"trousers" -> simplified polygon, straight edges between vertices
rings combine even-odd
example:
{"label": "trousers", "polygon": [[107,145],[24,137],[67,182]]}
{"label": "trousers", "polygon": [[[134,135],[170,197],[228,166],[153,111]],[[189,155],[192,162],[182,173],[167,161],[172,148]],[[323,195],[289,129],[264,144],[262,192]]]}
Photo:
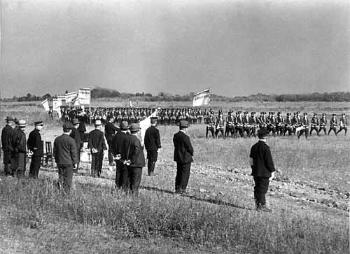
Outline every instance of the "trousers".
{"label": "trousers", "polygon": [[69,193],[72,185],[73,169],[73,165],[59,164],[57,165],[58,169],[59,179],[59,184],[60,188],[63,188],[64,192]]}
{"label": "trousers", "polygon": [[31,161],[29,175],[29,177],[34,178],[38,178],[39,171],[41,164],[41,158],[43,157],[37,156],[32,156]]}
{"label": "trousers", "polygon": [[185,164],[177,162],[177,171],[175,181],[175,192],[183,192],[186,190],[188,183],[190,175],[190,173],[191,163],[185,163]]}
{"label": "trousers", "polygon": [[94,153],[92,153],[91,171],[91,175],[100,177],[102,169],[102,165],[103,159],[104,154],[103,151],[102,152]]}
{"label": "trousers", "polygon": [[266,204],[266,200],[265,196],[268,190],[269,182],[269,178],[267,177],[255,177],[254,175],[254,180],[255,184],[254,189],[254,197],[256,205],[257,206],[263,206]]}
{"label": "trousers", "polygon": [[132,194],[138,195],[139,189],[140,184],[142,175],[142,167],[127,167],[128,169],[129,188]]}

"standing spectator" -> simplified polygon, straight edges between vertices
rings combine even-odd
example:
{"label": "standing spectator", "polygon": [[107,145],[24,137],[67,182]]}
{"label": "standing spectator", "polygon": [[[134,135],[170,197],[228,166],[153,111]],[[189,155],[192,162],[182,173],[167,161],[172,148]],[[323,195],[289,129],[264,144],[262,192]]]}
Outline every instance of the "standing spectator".
{"label": "standing spectator", "polygon": [[73,127],[70,122],[66,122],[63,126],[63,134],[55,139],[54,142],[53,153],[55,160],[57,164],[59,177],[59,186],[64,188],[62,189],[67,193],[69,193],[72,185],[73,169],[76,168],[77,158],[77,151],[76,144],[73,138],[69,136]]}
{"label": "standing spectator", "polygon": [[75,117],[72,121],[73,127],[71,131],[70,136],[71,137],[75,140],[77,152],[77,165],[75,169],[74,170],[75,173],[78,172],[80,163],[80,152],[83,145],[83,141],[80,135],[81,135],[78,129],[80,125],[80,121],[76,118]]}
{"label": "standing spectator", "polygon": [[146,130],[144,140],[145,147],[147,152],[148,166],[148,173],[149,177],[154,175],[155,164],[157,160],[158,156],[158,151],[161,147],[160,136],[159,131],[156,127],[157,123],[157,118],[151,118],[151,126]]}
{"label": "standing spectator", "polygon": [[129,135],[130,144],[129,145],[127,158],[129,163],[127,163],[128,167],[128,175],[129,181],[130,191],[137,196],[138,195],[142,174],[142,169],[145,165],[145,160],[143,150],[143,146],[142,148],[141,143],[137,135],[140,130],[139,124],[135,123],[131,124],[130,129],[131,135]]}
{"label": "standing spectator", "polygon": [[118,188],[122,188],[126,191],[129,187],[128,176],[128,170],[126,165],[125,162],[127,159],[130,140],[129,141],[128,126],[128,122],[126,121],[122,121],[120,125],[120,131],[114,136],[112,141],[111,144],[112,153],[114,157],[116,160],[116,176],[115,181],[117,189]]}
{"label": "standing spectator", "polygon": [[14,172],[15,172],[17,177],[22,177],[25,175],[26,167],[26,151],[27,153],[26,144],[26,135],[24,132],[26,125],[26,121],[24,120],[18,120],[18,125],[15,129],[13,133],[12,140],[13,153],[14,167],[13,166]]}
{"label": "standing spectator", "polygon": [[43,123],[42,121],[38,121],[34,123],[35,125],[35,129],[31,132],[30,132],[27,143],[28,149],[32,152],[31,161],[29,175],[29,177],[34,178],[38,178],[39,171],[43,154],[43,142],[41,138],[40,131],[41,131],[43,127]]}
{"label": "standing spectator", "polygon": [[94,176],[100,177],[102,169],[102,164],[103,160],[104,152],[107,148],[104,135],[102,131],[101,132],[102,125],[101,120],[96,120],[95,123],[95,129],[89,133],[88,147],[90,150],[92,155],[91,172],[92,176],[96,177]]}
{"label": "standing spectator", "polygon": [[187,134],[188,122],[185,120],[181,120],[179,125],[180,131],[174,134],[173,141],[175,149],[174,150],[174,160],[177,164],[177,170],[175,182],[175,192],[181,194],[186,193],[186,189],[188,184],[190,173],[191,164],[193,161],[193,152],[194,154],[193,148],[191,144],[189,136]]}
{"label": "standing spectator", "polygon": [[80,138],[82,142],[81,143],[80,149],[83,148],[83,143],[86,141],[85,136],[86,128],[84,120],[84,116],[80,115],[78,118],[79,122],[78,130],[80,135]]}
{"label": "standing spectator", "polygon": [[13,150],[11,142],[15,123],[13,118],[9,116],[7,116],[6,121],[6,126],[2,129],[1,138],[3,154],[4,171],[6,176],[11,175],[13,175],[13,171],[10,169],[12,168],[11,163],[11,154]]}
{"label": "standing spectator", "polygon": [[115,165],[114,163],[112,149],[112,141],[115,134],[119,129],[113,124],[114,122],[114,117],[109,117],[107,122],[105,126],[105,136],[107,141],[108,147],[108,157],[110,167]]}
{"label": "standing spectator", "polygon": [[269,181],[273,179],[275,169],[270,149],[266,143],[266,139],[268,132],[264,127],[263,129],[259,129],[258,134],[259,141],[252,146],[250,153],[250,163],[252,170],[252,175],[254,179],[255,184],[254,191],[254,195],[256,206],[257,211],[264,211],[269,212],[272,210],[266,207],[266,201],[265,196],[267,192],[269,184]]}

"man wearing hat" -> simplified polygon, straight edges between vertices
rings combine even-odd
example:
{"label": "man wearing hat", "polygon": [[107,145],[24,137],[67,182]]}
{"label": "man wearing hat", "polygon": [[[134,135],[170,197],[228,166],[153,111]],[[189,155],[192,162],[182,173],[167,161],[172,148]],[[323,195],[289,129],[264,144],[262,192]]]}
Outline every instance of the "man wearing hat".
{"label": "man wearing hat", "polygon": [[330,128],[328,132],[328,136],[332,130],[333,132],[334,130],[335,135],[337,135],[337,129],[338,121],[336,117],[336,114],[332,114],[332,117],[330,121]]}
{"label": "man wearing hat", "polygon": [[252,170],[252,175],[254,179],[255,184],[254,191],[254,197],[256,205],[256,209],[260,211],[272,211],[266,207],[266,202],[265,195],[268,189],[270,179],[274,178],[274,173],[275,169],[270,149],[266,142],[266,138],[269,132],[264,128],[261,129],[259,129],[258,134],[259,141],[252,146],[250,153],[250,163]]}
{"label": "man wearing hat", "polygon": [[38,178],[39,168],[40,170],[41,161],[43,154],[43,142],[41,138],[40,132],[43,127],[43,123],[42,121],[38,121],[34,123],[35,127],[33,131],[31,132],[30,133],[28,138],[27,145],[29,150],[32,154],[31,159],[30,169],[29,173],[29,177],[34,178]]}
{"label": "man wearing hat", "polygon": [[311,119],[310,135],[311,136],[313,131],[315,130],[317,135],[319,135],[319,128],[320,122],[318,116],[317,118],[317,113],[314,113],[312,118]]}
{"label": "man wearing hat", "polygon": [[63,134],[54,140],[53,155],[58,168],[59,180],[59,186],[64,188],[62,189],[68,194],[72,185],[73,169],[75,168],[78,161],[76,144],[73,138],[69,136],[71,132],[72,128],[74,128],[70,122],[66,122],[63,126]]}
{"label": "man wearing hat", "polygon": [[71,131],[70,136],[71,137],[75,140],[77,152],[77,165],[75,169],[74,170],[75,173],[78,172],[79,168],[80,160],[80,152],[81,148],[83,145],[83,141],[81,137],[81,135],[78,129],[80,125],[80,121],[76,118],[75,117],[72,121],[73,127]]}
{"label": "man wearing hat", "polygon": [[300,131],[298,133],[298,140],[305,132],[305,138],[307,138],[309,133],[309,124],[308,115],[305,111],[303,118],[302,117],[301,122]]}
{"label": "man wearing hat", "polygon": [[144,140],[145,147],[147,152],[148,166],[148,173],[149,177],[154,175],[155,164],[157,160],[158,155],[158,151],[161,147],[160,136],[159,131],[156,127],[157,123],[157,118],[155,117],[151,119],[151,126],[146,130]]}
{"label": "man wearing hat", "polygon": [[342,116],[340,117],[339,124],[340,127],[337,133],[338,135],[343,129],[345,132],[345,136],[347,133],[347,127],[348,123],[345,113],[342,113]]}
{"label": "man wearing hat", "polygon": [[105,126],[105,136],[107,141],[108,147],[108,156],[109,164],[110,166],[114,166],[114,163],[112,151],[111,146],[112,148],[112,141],[115,134],[119,129],[113,124],[115,119],[114,118],[113,116],[109,116],[107,120],[107,122]]}
{"label": "man wearing hat", "polygon": [[180,194],[185,193],[188,184],[190,173],[191,164],[193,161],[193,155],[194,151],[188,135],[187,136],[188,121],[182,120],[179,125],[180,131],[175,134],[173,138],[174,148],[174,160],[177,164],[177,170],[175,182],[175,192]]}
{"label": "man wearing hat", "polygon": [[122,121],[120,125],[120,131],[117,132],[113,138],[111,145],[112,152],[114,159],[116,162],[116,172],[115,183],[117,188],[121,188],[125,190],[129,190],[128,172],[127,165],[123,162],[127,161],[127,160],[129,145],[130,140],[129,139],[128,129],[129,129],[127,121]]}
{"label": "man wearing hat", "polygon": [[104,150],[107,150],[107,147],[104,135],[102,131],[101,132],[102,124],[101,120],[95,120],[95,129],[89,133],[88,147],[90,150],[92,156],[91,169],[91,175],[95,177],[95,176],[100,177],[102,169],[102,165],[104,153]]}
{"label": "man wearing hat", "polygon": [[24,120],[19,120],[18,123],[17,127],[14,129],[12,139],[13,155],[12,153],[13,161],[14,162],[11,162],[12,171],[13,169],[17,177],[22,177],[25,175],[26,165],[26,154],[27,150],[26,141],[26,135],[24,132],[26,125],[26,121]]}
{"label": "man wearing hat", "polygon": [[141,142],[137,136],[140,130],[140,126],[136,123],[132,123],[130,127],[130,131],[129,140],[129,147],[127,151],[128,152],[127,157],[127,163],[126,163],[128,170],[128,177],[130,190],[132,194],[138,195],[142,174],[142,169],[145,165],[145,160],[143,150],[143,146],[141,146]]}
{"label": "man wearing hat", "polygon": [[318,136],[323,129],[325,136],[327,132],[326,130],[326,126],[328,121],[327,122],[326,114],[324,113],[322,113],[322,115],[320,119],[320,125],[318,133]]}
{"label": "man wearing hat", "polygon": [[6,119],[6,124],[4,128],[2,129],[1,138],[3,154],[3,158],[4,168],[5,175],[13,175],[13,173],[11,169],[11,154],[13,150],[11,142],[15,124],[14,120],[12,117],[8,116]]}

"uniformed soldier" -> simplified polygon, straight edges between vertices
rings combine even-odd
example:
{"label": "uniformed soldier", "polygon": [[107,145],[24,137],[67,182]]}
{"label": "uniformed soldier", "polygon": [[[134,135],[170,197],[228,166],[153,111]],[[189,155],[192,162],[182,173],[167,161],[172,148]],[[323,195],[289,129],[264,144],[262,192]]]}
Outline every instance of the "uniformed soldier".
{"label": "uniformed soldier", "polygon": [[218,137],[219,131],[224,139],[225,136],[224,133],[225,121],[224,121],[222,113],[220,113],[216,121],[216,128],[215,137],[218,138]]}
{"label": "uniformed soldier", "polygon": [[243,122],[242,112],[241,111],[237,111],[239,112],[236,112],[236,120],[235,131],[237,134],[238,132],[241,137],[245,136],[244,135],[244,131],[243,133],[244,129]]}
{"label": "uniformed soldier", "polygon": [[208,138],[208,134],[210,130],[211,133],[213,138],[214,136],[215,138],[215,119],[213,114],[209,113],[207,117],[207,118],[206,122],[207,120],[206,133],[206,138]]}
{"label": "uniformed soldier", "polygon": [[302,117],[300,124],[301,122],[300,131],[298,133],[298,138],[299,140],[300,136],[304,134],[305,132],[305,138],[309,137],[308,136],[309,130],[309,121],[307,115],[308,115],[305,111],[303,118]]}
{"label": "uniformed soldier", "polygon": [[92,157],[91,168],[91,174],[94,178],[97,174],[97,177],[100,177],[102,169],[102,164],[103,160],[104,152],[107,148],[104,135],[102,131],[101,132],[102,124],[101,120],[95,120],[95,128],[94,130],[90,132],[89,136],[88,147],[90,149]]}
{"label": "uniformed soldier", "polygon": [[25,175],[26,167],[26,154],[27,150],[26,145],[26,135],[24,132],[26,125],[26,121],[24,120],[18,120],[18,125],[14,130],[12,138],[13,156],[13,163],[11,163],[11,166],[14,171],[15,175],[18,177],[22,177]]}
{"label": "uniformed soldier", "polygon": [[11,157],[13,150],[12,143],[12,139],[15,123],[14,118],[7,116],[6,121],[6,126],[2,129],[1,138],[3,154],[4,171],[6,176],[11,175],[15,172],[12,171],[11,162]]}
{"label": "uniformed soldier", "polygon": [[339,123],[340,128],[337,133],[338,135],[343,129],[345,132],[345,136],[347,133],[347,126],[348,124],[347,119],[345,114],[344,112],[340,118]]}
{"label": "uniformed soldier", "polygon": [[242,120],[243,124],[243,132],[246,132],[248,138],[249,137],[250,137],[251,128],[250,127],[249,120],[249,116],[247,111],[243,113],[245,114],[244,115]]}
{"label": "uniformed soldier", "polygon": [[332,130],[333,132],[334,130],[335,135],[337,135],[337,131],[338,121],[336,117],[336,114],[332,114],[332,117],[330,121],[330,128],[328,132],[328,136]]}
{"label": "uniformed soldier", "polygon": [[113,166],[115,165],[114,163],[112,149],[111,150],[112,145],[112,141],[115,134],[119,129],[114,124],[114,117],[112,116],[113,117],[109,117],[105,126],[105,136],[107,141],[108,147],[108,156],[109,166]]}
{"label": "uniformed soldier", "polygon": [[254,136],[255,138],[256,136],[256,130],[258,126],[258,122],[257,118],[255,114],[257,113],[255,112],[251,112],[251,115],[249,119],[249,124],[251,129],[250,131],[250,135]]}
{"label": "uniformed soldier", "polygon": [[322,113],[322,116],[320,120],[320,125],[318,134],[318,136],[323,129],[325,136],[327,133],[326,128],[327,124],[328,120],[327,122],[326,114],[324,113]]}
{"label": "uniformed soldier", "polygon": [[320,122],[318,116],[317,118],[317,113],[314,113],[312,118],[311,120],[310,135],[311,136],[313,131],[315,130],[318,136],[319,134],[319,128]]}
{"label": "uniformed soldier", "polygon": [[272,132],[274,137],[276,134],[276,119],[274,115],[274,112],[269,112],[269,117],[267,119],[267,130],[269,133]]}
{"label": "uniformed soldier", "polygon": [[231,137],[234,136],[234,130],[235,132],[234,123],[235,120],[233,114],[232,116],[232,111],[229,111],[226,120],[225,136],[227,137],[230,133]]}
{"label": "uniformed soldier", "polygon": [[282,135],[286,136],[285,135],[288,131],[288,135],[290,135],[294,133],[293,121],[291,117],[291,113],[289,112],[288,111],[285,121],[284,134]]}
{"label": "uniformed soldier", "polygon": [[35,129],[31,132],[30,133],[28,138],[27,145],[29,150],[32,154],[31,159],[30,169],[29,173],[29,177],[37,179],[38,177],[41,161],[43,154],[43,142],[41,138],[40,131],[42,130],[43,126],[43,122],[41,121],[37,121],[33,124],[35,125]]}
{"label": "uniformed soldier", "polygon": [[283,133],[284,135],[285,129],[284,131],[285,127],[285,123],[284,123],[285,121],[281,113],[282,112],[278,112],[277,114],[276,123],[276,130],[277,134],[281,136]]}

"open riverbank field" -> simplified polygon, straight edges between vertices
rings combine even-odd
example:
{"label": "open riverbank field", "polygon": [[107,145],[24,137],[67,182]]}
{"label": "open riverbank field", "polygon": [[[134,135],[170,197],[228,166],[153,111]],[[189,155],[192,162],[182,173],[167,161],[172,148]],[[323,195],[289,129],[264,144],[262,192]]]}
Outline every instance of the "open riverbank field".
{"label": "open riverbank field", "polygon": [[[115,167],[108,167],[108,161],[104,161],[101,179],[89,177],[90,163],[82,162],[82,168],[74,177],[75,188],[70,196],[62,196],[54,185],[58,177],[55,167],[44,167],[40,172],[38,181],[13,179],[1,176],[0,189],[0,224],[4,229],[1,234],[0,252],[7,253],[210,253],[349,253],[349,247],[350,155],[350,136],[339,135],[302,137],[299,141],[296,136],[269,137],[268,141],[276,167],[281,171],[271,183],[267,198],[272,213],[262,213],[254,210],[253,183],[248,157],[251,146],[256,142],[256,138],[205,139],[205,125],[193,125],[187,130],[195,150],[187,195],[174,195],[175,167],[172,139],[174,133],[178,131],[177,126],[159,126],[162,145],[156,166],[156,176],[148,177],[144,168],[139,197],[131,197],[114,189]],[[2,106],[1,119],[10,114],[16,117],[26,117],[29,123],[39,118],[46,120],[46,114],[36,105],[23,104],[16,106]],[[344,103],[304,103],[303,108],[291,102],[288,106],[291,111],[323,112],[328,113],[349,112],[349,105]],[[51,141],[62,132],[60,122],[47,120],[42,135],[44,140]],[[270,108],[264,109],[258,104],[246,103],[247,111],[259,111],[279,110],[280,104],[264,104]],[[27,134],[33,127],[28,125]]]}

